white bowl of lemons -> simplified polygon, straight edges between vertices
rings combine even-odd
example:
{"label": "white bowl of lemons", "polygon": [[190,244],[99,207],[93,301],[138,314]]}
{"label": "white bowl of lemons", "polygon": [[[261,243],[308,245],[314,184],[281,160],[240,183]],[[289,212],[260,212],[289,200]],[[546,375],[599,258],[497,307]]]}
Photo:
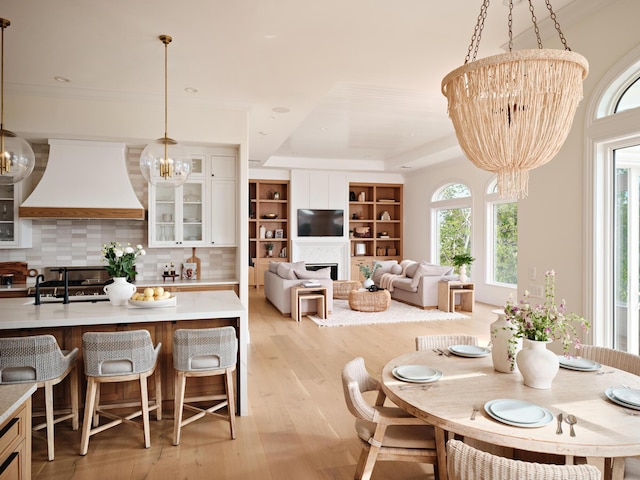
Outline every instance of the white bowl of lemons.
{"label": "white bowl of lemons", "polygon": [[129,300],[129,304],[139,307],[146,308],[153,308],[175,306],[176,304],[176,299],[175,295],[171,295],[170,291],[165,291],[163,287],[147,287],[140,291],[136,292]]}

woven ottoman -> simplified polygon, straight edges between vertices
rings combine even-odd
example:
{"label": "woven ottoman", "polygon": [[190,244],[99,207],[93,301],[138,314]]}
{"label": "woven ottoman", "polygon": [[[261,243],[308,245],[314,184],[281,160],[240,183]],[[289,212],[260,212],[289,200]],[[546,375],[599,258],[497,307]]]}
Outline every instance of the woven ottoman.
{"label": "woven ottoman", "polygon": [[367,290],[351,290],[349,293],[349,305],[352,310],[367,312],[378,312],[387,310],[391,304],[391,298],[390,293],[386,290],[380,290],[375,292],[371,292]]}
{"label": "woven ottoman", "polygon": [[342,280],[333,281],[333,299],[348,299],[350,290],[356,290],[362,288],[362,284],[358,281]]}

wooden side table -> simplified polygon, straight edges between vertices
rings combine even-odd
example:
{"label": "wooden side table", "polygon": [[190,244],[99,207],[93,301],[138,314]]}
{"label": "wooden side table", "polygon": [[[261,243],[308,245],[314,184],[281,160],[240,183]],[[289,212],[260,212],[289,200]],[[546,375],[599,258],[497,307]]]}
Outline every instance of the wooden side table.
{"label": "wooden side table", "polygon": [[325,320],[328,316],[327,287],[305,287],[300,285],[291,287],[291,315],[294,320],[301,321],[302,313],[302,300],[316,300],[316,314]]}
{"label": "wooden side table", "polygon": [[445,312],[455,312],[455,308],[456,294],[460,296],[460,309],[469,312],[473,312],[474,300],[474,284],[470,282],[440,280],[438,287],[438,309]]}

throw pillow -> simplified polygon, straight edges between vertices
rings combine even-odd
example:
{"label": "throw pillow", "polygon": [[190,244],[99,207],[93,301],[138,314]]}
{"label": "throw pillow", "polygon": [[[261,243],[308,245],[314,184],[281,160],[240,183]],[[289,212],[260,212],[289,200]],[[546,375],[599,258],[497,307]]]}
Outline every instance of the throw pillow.
{"label": "throw pillow", "polygon": [[402,273],[403,269],[401,265],[399,264],[397,264],[392,266],[390,273],[397,275],[403,274]]}
{"label": "throw pillow", "polygon": [[304,268],[304,262],[289,263],[287,262],[279,262],[277,269],[277,274],[284,279],[290,280],[294,280],[297,278],[295,274],[295,268],[301,268],[297,264],[302,263],[302,268]]}
{"label": "throw pillow", "polygon": [[390,273],[393,267],[398,264],[397,260],[390,260],[384,261],[374,260],[373,264],[374,268],[377,263],[381,266],[375,270],[372,276],[372,278],[374,281],[380,277],[385,273]]}
{"label": "throw pillow", "polygon": [[331,269],[329,267],[316,270],[295,270],[295,274],[298,279],[330,279],[331,277],[330,272],[331,274]]}
{"label": "throw pillow", "polygon": [[414,278],[415,274],[416,271],[420,264],[417,262],[413,262],[405,268],[405,275],[410,278]]}
{"label": "throw pillow", "polygon": [[269,262],[268,270],[273,273],[277,274],[278,272],[278,265],[282,263],[283,262],[276,262],[273,261]]}
{"label": "throw pillow", "polygon": [[399,265],[401,266],[403,275],[407,276],[406,271],[407,268],[415,263],[417,263],[412,260],[402,260]]}

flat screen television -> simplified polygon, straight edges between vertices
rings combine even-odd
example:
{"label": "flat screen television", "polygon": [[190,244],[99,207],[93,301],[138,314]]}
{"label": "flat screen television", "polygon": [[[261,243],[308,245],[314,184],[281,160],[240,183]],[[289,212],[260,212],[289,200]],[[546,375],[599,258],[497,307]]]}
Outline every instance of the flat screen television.
{"label": "flat screen television", "polygon": [[316,209],[298,209],[298,237],[339,237],[344,235],[344,210]]}

